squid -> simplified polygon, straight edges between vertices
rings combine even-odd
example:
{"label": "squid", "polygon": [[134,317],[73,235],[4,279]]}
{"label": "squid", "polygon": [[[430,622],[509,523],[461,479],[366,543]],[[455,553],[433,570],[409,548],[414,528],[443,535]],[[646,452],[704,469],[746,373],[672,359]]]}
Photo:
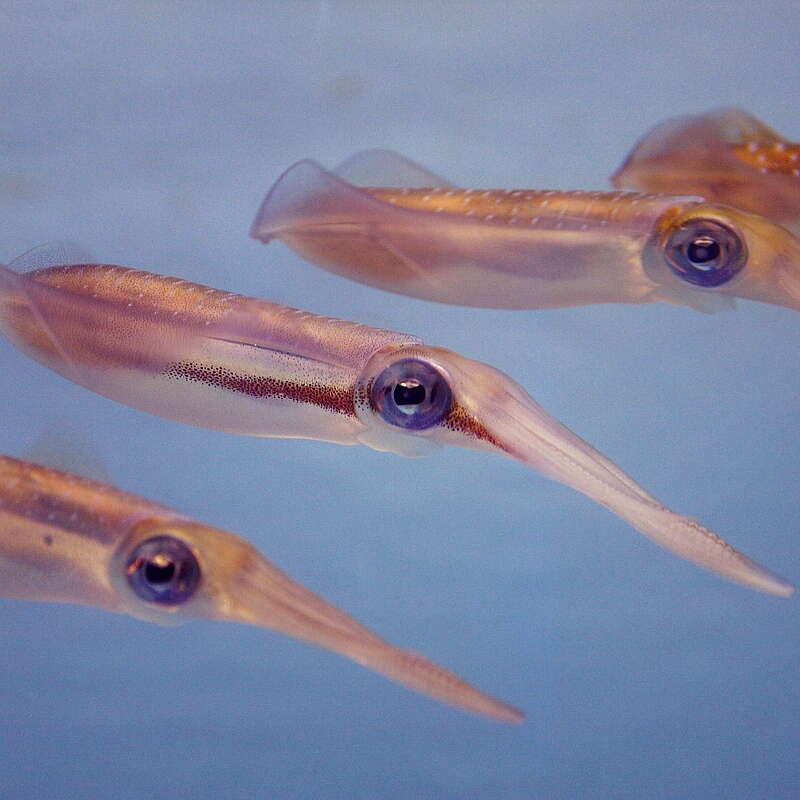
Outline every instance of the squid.
{"label": "squid", "polygon": [[520,722],[522,712],[481,692],[420,655],[389,644],[342,611],[288,577],[240,536],[193,520],[166,507],[102,483],[5,456],[0,456],[0,595],[23,600],[83,604],[169,626],[198,618],[237,622],[267,628],[336,652],[405,686],[459,708],[506,722]]}
{"label": "squid", "polygon": [[800,239],[767,218],[696,197],[613,192],[460,189],[391,151],[364,151],[331,172],[309,159],[294,164],[278,179],[265,198],[250,229],[251,236],[265,243],[278,239],[312,263],[346,278],[388,291],[443,303],[510,309],[541,309],[600,303],[638,304],[661,301],[711,312],[732,306],[736,296],[800,310]]}
{"label": "squid", "polygon": [[[606,458],[544,411],[520,385],[497,369],[442,348],[427,345],[416,336],[333,319],[177,279],[114,265],[62,263],[45,267],[41,252],[35,252],[0,270],[0,331],[23,352],[69,379],[121,403],[179,422],[245,435],[313,439],[415,456],[447,444],[501,454],[584,493],[663,547],[726,578],[765,592],[788,597],[793,585],[761,567],[694,520],[670,511]],[[40,268],[21,274],[14,269],[33,264]]]}
{"label": "squid", "polygon": [[641,138],[620,168],[611,177],[616,188],[648,192],[700,195],[710,202],[729,204],[744,211],[762,215],[800,233],[800,144],[788,141],[751,114],[736,108],[719,108],[703,114],[671,118],[656,126]]}

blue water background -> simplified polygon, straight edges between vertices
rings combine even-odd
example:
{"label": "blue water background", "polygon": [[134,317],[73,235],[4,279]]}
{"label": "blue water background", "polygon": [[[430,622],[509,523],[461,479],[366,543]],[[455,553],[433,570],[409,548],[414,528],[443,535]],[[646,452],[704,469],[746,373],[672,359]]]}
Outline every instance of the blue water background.
{"label": "blue water background", "polygon": [[[87,431],[114,483],[246,536],[281,567],[394,642],[412,647],[529,713],[524,726],[504,726],[437,704],[324,651],[254,628],[204,621],[169,630],[91,609],[0,600],[0,798],[27,798],[704,798],[795,798],[800,796],[800,601],[763,596],[720,580],[658,549],[586,498],[492,455],[449,449],[421,461],[316,442],[240,438],[182,426],[117,405],[65,381],[0,343],[0,450],[21,457],[52,426]],[[745,301],[733,312],[707,316],[683,308],[598,306],[536,313],[452,308],[381,293],[316,270],[277,243],[266,248],[247,237],[248,226],[268,186],[288,164],[307,156],[331,165],[363,147],[394,147],[462,186],[601,189],[643,130],[668,116],[736,103],[798,140],[800,7],[797,3],[585,2],[536,3],[378,2],[205,3],[27,2],[0,2],[0,261],[54,238],[77,240],[102,260],[170,274],[328,314],[416,334],[509,372],[552,412],[676,510],[696,516],[753,557],[799,583],[800,315]]]}

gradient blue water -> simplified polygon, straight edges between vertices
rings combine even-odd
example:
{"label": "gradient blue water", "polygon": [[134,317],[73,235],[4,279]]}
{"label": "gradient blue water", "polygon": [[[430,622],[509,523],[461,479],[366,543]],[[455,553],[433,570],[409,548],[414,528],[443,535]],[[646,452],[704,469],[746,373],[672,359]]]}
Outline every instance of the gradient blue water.
{"label": "gradient blue water", "polygon": [[[495,725],[417,696],[335,656],[256,629],[206,622],[169,630],[88,609],[0,601],[0,795],[6,800],[79,797],[310,798],[793,798],[800,794],[798,601],[768,598],[723,582],[655,548],[581,496],[489,455],[452,450],[418,461],[320,443],[245,439],[183,427],[129,410],[67,383],[0,343],[1,451],[23,456],[46,427],[77,424],[90,433],[115,483],[247,536],[287,571],[396,642],[419,650],[530,713],[523,727]],[[510,372],[553,412],[673,507],[700,518],[755,558],[800,582],[797,487],[800,476],[800,322],[796,312],[745,302],[735,312],[709,316],[674,307],[593,307],[541,313],[458,309],[391,296],[319,272],[277,244],[265,249],[245,233],[268,185],[290,162],[309,155],[331,165],[361,147],[393,147],[463,185],[600,189],[638,135],[665,116],[737,103],[797,139],[800,11],[796,3],[363,3],[4,3],[0,4],[0,261],[48,240],[68,238],[84,243],[102,260],[152,269],[334,315],[412,332]]]}

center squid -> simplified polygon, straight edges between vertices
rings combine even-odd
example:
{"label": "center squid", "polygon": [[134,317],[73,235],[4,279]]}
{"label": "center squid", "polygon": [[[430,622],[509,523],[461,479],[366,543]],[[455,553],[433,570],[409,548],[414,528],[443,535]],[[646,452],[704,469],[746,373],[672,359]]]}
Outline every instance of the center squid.
{"label": "center squid", "polygon": [[34,252],[11,266],[40,266],[27,274],[0,267],[0,329],[20,350],[69,379],[117,401],[180,422],[244,435],[306,438],[368,447],[410,456],[420,455],[439,445],[449,444],[496,453],[516,460],[587,495],[663,547],[722,576],[761,591],[788,597],[794,587],[749,559],[695,520],[670,511],[604,456],[549,415],[521,386],[499,370],[442,348],[427,345],[415,336],[324,317],[140,270],[102,264],[60,264],[43,267],[41,253]]}

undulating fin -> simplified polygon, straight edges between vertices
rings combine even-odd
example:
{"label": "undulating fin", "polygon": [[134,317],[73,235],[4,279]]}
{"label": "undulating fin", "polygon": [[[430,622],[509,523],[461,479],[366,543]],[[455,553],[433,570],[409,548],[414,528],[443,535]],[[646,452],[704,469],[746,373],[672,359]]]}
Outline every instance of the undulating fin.
{"label": "undulating fin", "polygon": [[706,113],[672,118],[657,125],[640,138],[621,166],[611,177],[612,184],[620,189],[667,194],[695,194],[715,203],[721,203],[768,218],[796,231],[800,228],[800,145],[785,138],[751,114],[738,108],[719,108]]}
{"label": "undulating fin", "polygon": [[751,142],[756,142],[764,144],[771,144],[782,141],[782,137],[774,130],[753,115],[742,109],[735,107],[723,107],[710,112],[706,117],[709,123],[716,126],[726,141],[732,144],[747,144]]}
{"label": "undulating fin", "polygon": [[729,295],[701,291],[696,289],[673,286],[660,286],[653,294],[653,299],[676,306],[685,306],[704,314],[713,314],[723,311],[729,311],[736,308],[736,298]]}
{"label": "undulating fin", "polygon": [[91,434],[80,425],[76,420],[65,417],[56,417],[48,422],[23,452],[23,456],[25,460],[45,465],[53,469],[72,473],[100,483],[112,483],[112,476]]}
{"label": "undulating fin", "polygon": [[346,159],[333,171],[335,175],[357,186],[415,188],[425,187],[456,188],[455,185],[417,163],[394,151],[386,149],[368,149],[357,153]]}
{"label": "undulating fin", "polygon": [[[52,364],[58,362],[62,367],[59,371],[76,382],[81,383],[81,372],[51,324],[35,295],[42,289],[32,285],[25,276],[7,267],[0,266],[0,333],[19,349],[40,363],[52,368]],[[36,269],[37,259],[28,260],[41,248],[37,248],[10,262],[12,267],[22,266]]]}
{"label": "undulating fin", "polygon": [[266,243],[283,231],[300,226],[319,224],[334,225],[338,222],[345,223],[354,218],[369,219],[380,213],[384,204],[374,200],[344,179],[335,175],[313,160],[303,160],[293,165],[280,176],[263,201],[250,230],[250,235]]}
{"label": "undulating fin", "polygon": [[[35,342],[34,348],[42,352],[50,351],[56,354],[70,371],[68,377],[80,383],[80,371],[75,363],[53,324],[53,320],[48,318],[35,294],[43,290],[25,279],[25,273],[48,268],[93,263],[93,253],[80,245],[70,241],[55,241],[32,248],[18,256],[5,267],[0,267],[0,332],[25,352],[32,355],[30,345]],[[9,314],[17,314],[17,321],[11,326]],[[31,323],[19,325],[19,320],[27,317]],[[42,336],[49,340],[49,347],[43,346]],[[25,333],[31,338],[25,342]],[[42,359],[34,355],[42,364]]]}
{"label": "undulating fin", "polygon": [[23,273],[54,266],[61,266],[94,263],[95,259],[89,250],[76,243],[69,241],[55,241],[35,247],[25,252],[6,265],[12,272]]}
{"label": "undulating fin", "polygon": [[[265,243],[275,238],[281,239],[314,263],[326,264],[334,270],[358,281],[365,263],[376,275],[372,285],[398,291],[410,281],[427,286],[435,293],[438,280],[434,266],[441,262],[440,255],[431,252],[426,238],[409,240],[403,236],[391,236],[394,220],[399,231],[407,228],[410,219],[423,223],[425,217],[417,212],[399,208],[371,196],[368,192],[310,160],[304,160],[290,167],[278,180],[264,199],[250,230],[251,236]],[[368,151],[364,158],[371,161],[373,151]]]}
{"label": "undulating fin", "polygon": [[750,143],[770,144],[781,140],[777,133],[752,115],[738,108],[728,107],[697,115],[686,115],[668,119],[655,126],[640,138],[621,167],[612,177],[612,183],[619,188],[638,188],[626,181],[626,171],[632,169],[634,164],[667,159],[676,163],[705,153],[712,157],[721,145],[744,145]]}

